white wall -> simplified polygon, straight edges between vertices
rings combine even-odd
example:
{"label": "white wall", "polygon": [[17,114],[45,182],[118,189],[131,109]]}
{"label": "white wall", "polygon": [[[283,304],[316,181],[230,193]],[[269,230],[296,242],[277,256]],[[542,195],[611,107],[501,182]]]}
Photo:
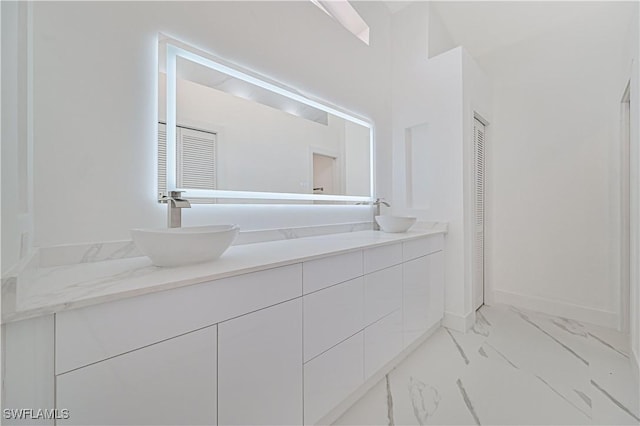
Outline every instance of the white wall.
{"label": "white wall", "polygon": [[619,237],[620,233],[619,188],[620,149],[619,116],[622,87],[619,76],[627,28],[622,24],[630,18],[631,3],[613,3],[593,8],[590,17],[559,27],[477,58],[494,82],[494,117],[487,160],[490,173],[488,185],[489,197],[491,283],[498,301],[507,302],[551,313],[610,326],[617,327],[620,303],[619,268]]}
{"label": "white wall", "polygon": [[[371,43],[368,47],[309,2],[103,2],[33,3],[35,191],[35,244],[44,246],[60,244],[123,239],[129,237],[128,230],[137,226],[165,226],[165,207],[155,202],[156,172],[155,158],[157,83],[157,35],[160,31],[233,62],[371,119],[375,124],[378,194],[390,198],[390,113],[389,90],[390,19],[387,8],[381,3],[355,3],[356,7],[371,28]],[[184,213],[184,224],[235,222],[245,229],[250,229],[370,220],[367,207],[319,206],[223,206],[199,205]]]}
{"label": "white wall", "polygon": [[439,15],[437,9],[430,3],[428,3],[428,55],[430,58],[438,55],[458,46],[453,39],[446,26]]}
{"label": "white wall", "polygon": [[8,67],[9,63],[18,64],[18,11],[17,3],[2,3],[2,32],[15,35],[15,37],[2,37],[2,94],[2,136],[1,166],[2,202],[2,229],[3,275],[6,271],[3,266],[16,264],[19,258],[20,236],[18,222],[18,173],[17,169],[18,161],[18,136],[17,79],[18,72],[17,67]]}
{"label": "white wall", "polygon": [[29,133],[27,128],[28,114],[26,100],[28,84],[28,75],[26,65],[26,51],[27,44],[26,31],[28,24],[26,11],[28,6],[15,2],[2,2],[2,48],[2,117],[1,130],[2,150],[1,154],[2,232],[2,275],[8,273],[20,260],[26,258],[33,232],[33,221],[31,199],[31,182],[29,178],[29,164],[30,152]]}
{"label": "white wall", "polygon": [[[470,183],[467,165],[471,164],[473,117],[475,109],[487,119],[491,120],[491,105],[490,86],[486,77],[462,48],[456,48],[428,59],[430,30],[428,25],[429,13],[428,3],[414,3],[392,17],[393,39],[393,53],[392,84],[393,102],[392,113],[394,152],[394,213],[415,216],[418,220],[448,222],[446,266],[446,325],[463,331],[475,317],[471,302],[472,296],[471,239],[464,237],[472,214],[468,200]],[[411,175],[413,190],[408,199],[407,172]],[[411,145],[413,157],[407,162],[407,144]]]}
{"label": "white wall", "polygon": [[640,65],[640,8],[637,3],[632,15],[633,19],[628,36],[630,41],[627,55],[632,61],[629,71],[630,79],[630,184],[630,325],[630,345],[636,365],[635,371],[637,375],[636,379],[640,380]]}

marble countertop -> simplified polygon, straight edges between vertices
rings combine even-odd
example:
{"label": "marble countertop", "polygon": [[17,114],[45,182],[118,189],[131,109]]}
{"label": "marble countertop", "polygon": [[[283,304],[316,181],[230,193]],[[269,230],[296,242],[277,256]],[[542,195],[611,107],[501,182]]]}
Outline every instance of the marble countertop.
{"label": "marble countertop", "polygon": [[145,294],[297,263],[336,254],[418,238],[428,235],[447,232],[445,227],[421,230],[412,230],[406,233],[392,234],[375,231],[362,231],[232,246],[216,261],[194,265],[166,268],[153,266],[147,257],[136,257],[60,266],[28,269],[18,274],[16,278],[2,284],[2,323],[10,322]]}

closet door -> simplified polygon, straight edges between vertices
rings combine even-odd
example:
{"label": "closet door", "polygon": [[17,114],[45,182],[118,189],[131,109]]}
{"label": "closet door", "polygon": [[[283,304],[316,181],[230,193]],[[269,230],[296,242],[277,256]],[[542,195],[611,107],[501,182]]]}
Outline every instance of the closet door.
{"label": "closet door", "polygon": [[484,230],[485,184],[485,125],[476,118],[474,121],[474,176],[475,198],[474,219],[475,231],[474,254],[474,279],[473,277],[474,305],[475,309],[480,308],[484,302]]}

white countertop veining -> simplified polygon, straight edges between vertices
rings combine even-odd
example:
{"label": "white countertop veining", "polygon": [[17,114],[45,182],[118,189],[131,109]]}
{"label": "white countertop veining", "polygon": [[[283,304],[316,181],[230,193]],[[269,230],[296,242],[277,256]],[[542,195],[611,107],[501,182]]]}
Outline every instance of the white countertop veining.
{"label": "white countertop veining", "polygon": [[331,255],[423,237],[428,235],[446,232],[445,227],[425,230],[411,230],[407,233],[391,234],[375,231],[362,231],[250,244],[230,247],[219,259],[208,263],[171,268],[154,267],[146,256],[42,268],[27,269],[17,275],[17,279],[4,282],[2,290],[2,323],[10,322],[145,294],[297,263]]}

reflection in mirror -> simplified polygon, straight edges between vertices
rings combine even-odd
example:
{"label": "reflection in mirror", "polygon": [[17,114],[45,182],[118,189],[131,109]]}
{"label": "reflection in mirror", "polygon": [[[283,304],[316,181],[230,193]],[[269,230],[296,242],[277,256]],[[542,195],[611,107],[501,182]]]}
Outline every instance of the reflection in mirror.
{"label": "reflection in mirror", "polygon": [[[227,66],[221,62],[176,42],[164,39],[160,44],[159,103],[159,192],[176,189],[185,190],[189,198],[281,199],[315,201],[367,201],[373,194],[372,143],[372,127],[368,122],[331,107],[321,104],[263,78]],[[168,135],[175,137],[175,144],[166,143]],[[174,164],[176,173],[168,173]]]}

